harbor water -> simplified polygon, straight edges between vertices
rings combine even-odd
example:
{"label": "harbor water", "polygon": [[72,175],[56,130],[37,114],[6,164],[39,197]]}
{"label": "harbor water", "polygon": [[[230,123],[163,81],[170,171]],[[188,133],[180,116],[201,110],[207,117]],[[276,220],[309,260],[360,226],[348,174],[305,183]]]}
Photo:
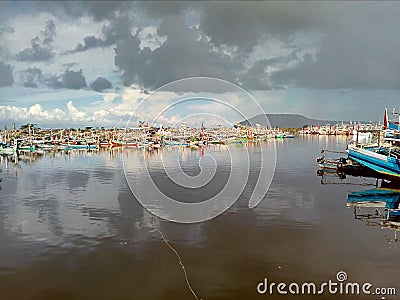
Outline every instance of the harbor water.
{"label": "harbor water", "polygon": [[[2,157],[0,191],[0,299],[263,299],[399,299],[392,295],[349,295],[326,293],[319,295],[280,295],[276,290],[271,294],[260,294],[256,287],[267,278],[269,282],[299,283],[312,282],[318,284],[337,279],[338,271],[347,274],[347,282],[370,283],[375,287],[395,288],[400,294],[400,245],[396,238],[396,228],[383,228],[355,218],[356,209],[347,206],[347,197],[350,192],[374,188],[375,180],[371,178],[348,178],[341,180],[334,176],[326,178],[318,177],[316,159],[323,149],[345,151],[348,140],[342,136],[297,136],[292,139],[274,140],[260,143],[231,145],[229,153],[224,145],[212,145],[196,149],[173,147],[148,152],[142,149],[107,149],[99,151],[69,151],[35,157],[29,155],[21,156],[18,163]],[[207,194],[173,189],[156,159],[161,155],[167,160],[179,156],[186,174],[193,176],[199,173],[199,156],[209,155],[215,158],[217,169],[210,185],[211,194],[223,187],[229,176],[231,159],[225,159],[225,155],[241,155],[242,151],[249,151],[251,155],[252,173],[238,200],[222,214],[207,221],[190,224],[180,224],[158,218],[143,208],[134,196],[125,176],[124,162],[128,161],[133,164],[145,160],[154,179],[164,192],[184,202],[201,202]],[[277,159],[274,176],[267,193],[257,207],[249,209],[248,202],[257,178],[257,163],[260,159],[260,147],[267,149],[276,146]],[[140,177],[143,170],[138,167],[133,175]],[[138,185],[142,192],[146,192],[146,185]]]}

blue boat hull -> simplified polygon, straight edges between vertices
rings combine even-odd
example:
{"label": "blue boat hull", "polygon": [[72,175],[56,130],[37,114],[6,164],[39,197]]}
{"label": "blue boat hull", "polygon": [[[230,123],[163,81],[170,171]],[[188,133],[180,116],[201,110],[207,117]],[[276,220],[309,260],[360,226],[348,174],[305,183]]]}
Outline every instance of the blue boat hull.
{"label": "blue boat hull", "polygon": [[400,190],[396,189],[377,188],[375,189],[353,192],[348,194],[348,203],[358,204],[363,203],[377,203],[381,202],[385,203],[385,208],[397,209],[399,203],[400,197]]}
{"label": "blue boat hull", "polygon": [[354,147],[349,147],[349,158],[350,158],[369,168],[382,174],[386,175],[400,179],[400,160],[392,157],[376,153],[372,150],[367,150]]}
{"label": "blue boat hull", "polygon": [[95,145],[62,145],[65,147],[64,150],[73,150],[90,149],[97,149],[97,146]]}

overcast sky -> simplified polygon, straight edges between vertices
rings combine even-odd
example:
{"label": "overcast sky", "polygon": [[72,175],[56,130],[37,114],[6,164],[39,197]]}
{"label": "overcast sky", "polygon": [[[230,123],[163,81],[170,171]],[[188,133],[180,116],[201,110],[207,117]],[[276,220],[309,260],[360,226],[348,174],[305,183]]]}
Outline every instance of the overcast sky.
{"label": "overcast sky", "polygon": [[[298,113],[312,118],[338,120],[382,120],[384,108],[400,108],[400,2],[394,2],[137,2],[29,2],[4,2],[0,3],[0,121],[21,123],[32,122],[47,126],[93,125],[118,126],[126,122],[138,102],[157,89],[173,81],[190,77],[211,77],[226,80],[249,92],[267,113]],[[173,122],[183,117],[183,109],[194,111],[192,107],[186,105],[163,121]],[[232,105],[246,106],[246,100],[232,97]],[[169,90],[163,96],[173,99],[175,94]],[[154,109],[164,109],[160,103]],[[161,103],[161,97],[152,97]],[[214,98],[223,92],[213,93]],[[207,109],[212,109],[208,102]]]}

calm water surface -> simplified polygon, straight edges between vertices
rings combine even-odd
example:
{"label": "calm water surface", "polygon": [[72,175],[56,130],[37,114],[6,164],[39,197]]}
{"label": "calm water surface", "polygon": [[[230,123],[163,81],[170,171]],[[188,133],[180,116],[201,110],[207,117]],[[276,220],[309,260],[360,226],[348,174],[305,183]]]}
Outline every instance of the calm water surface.
{"label": "calm water surface", "polygon": [[[394,229],[380,228],[355,219],[353,209],[346,206],[348,192],[373,188],[364,184],[375,181],[371,179],[348,178],[339,185],[340,180],[333,177],[321,185],[321,178],[316,176],[317,166],[315,160],[323,148],[345,150],[347,139],[340,137],[298,137],[275,142],[278,156],[275,175],[267,195],[256,209],[249,210],[247,204],[257,177],[257,168],[252,168],[249,181],[238,201],[223,214],[209,221],[195,224],[178,224],[159,219],[143,209],[130,191],[123,170],[122,157],[132,162],[147,159],[154,179],[166,193],[185,201],[202,201],[208,194],[171,188],[171,184],[158,164],[153,163],[158,155],[176,157],[178,150],[166,149],[144,156],[140,150],[63,153],[36,158],[22,157],[17,165],[2,160],[0,200],[0,299],[195,299],[188,287],[177,257],[161,237],[160,231],[180,255],[195,293],[201,299],[343,299],[381,299],[381,296],[345,296],[341,295],[301,296],[258,295],[256,285],[266,277],[272,282],[323,282],[336,279],[337,271],[345,271],[352,282],[370,282],[379,287],[395,287],[400,294],[400,246],[394,240]],[[217,172],[209,186],[208,193],[213,194],[227,182],[230,166],[224,146],[209,146],[203,151],[214,156],[218,164]],[[186,149],[180,152],[183,168],[190,176],[199,173],[198,160],[202,151]],[[259,160],[260,145],[248,146],[253,164]],[[246,150],[246,146],[234,146],[231,156]],[[273,146],[270,142],[262,145],[266,149]],[[385,299],[396,299],[397,295]]]}

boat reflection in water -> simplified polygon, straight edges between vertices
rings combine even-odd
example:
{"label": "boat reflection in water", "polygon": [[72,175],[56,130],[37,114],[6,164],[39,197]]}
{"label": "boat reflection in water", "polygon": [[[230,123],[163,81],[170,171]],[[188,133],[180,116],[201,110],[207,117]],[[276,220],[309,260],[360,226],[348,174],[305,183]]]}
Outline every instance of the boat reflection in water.
{"label": "boat reflection in water", "polygon": [[389,241],[392,242],[397,242],[397,231],[400,231],[400,209],[399,205],[400,201],[400,191],[399,187],[393,184],[389,184],[384,181],[382,181],[381,187],[360,191],[351,192],[348,194],[347,207],[354,207],[354,216],[356,220],[366,222],[367,226],[377,226],[381,228],[388,228],[394,230],[394,238]]}
{"label": "boat reflection in water", "polygon": [[[346,158],[327,159],[324,155],[326,150],[322,151],[323,156],[317,159],[319,167],[316,175],[321,177],[321,184],[326,185],[347,185],[357,187],[364,186],[369,187],[365,190],[361,190],[353,191],[348,193],[347,206],[354,208],[354,219],[365,222],[367,226],[376,226],[383,229],[386,228],[394,230],[394,238],[389,240],[390,243],[398,241],[397,236],[397,231],[400,231],[400,186],[398,181],[391,181],[382,177],[379,173],[351,161]],[[337,153],[342,154],[342,152]]]}

